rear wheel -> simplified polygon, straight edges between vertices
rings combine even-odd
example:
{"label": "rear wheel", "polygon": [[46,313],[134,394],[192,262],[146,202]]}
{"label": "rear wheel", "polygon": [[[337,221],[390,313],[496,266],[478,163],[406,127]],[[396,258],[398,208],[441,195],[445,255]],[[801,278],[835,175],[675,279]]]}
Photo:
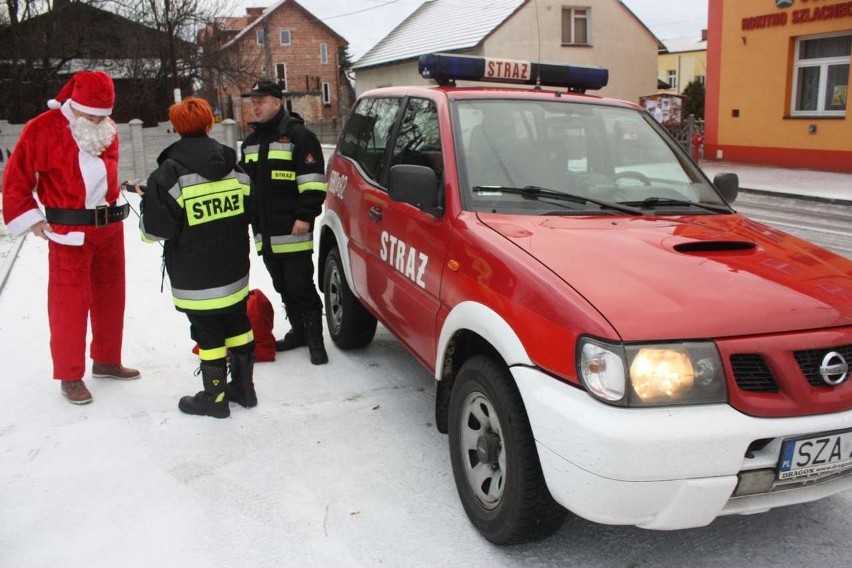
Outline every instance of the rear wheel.
{"label": "rear wheel", "polygon": [[377,326],[377,319],[366,310],[352,292],[346,280],[343,270],[339,250],[335,248],[329,252],[325,262],[324,281],[324,293],[327,327],[331,338],[337,347],[344,349],[352,349],[364,347],[370,343],[374,337]]}
{"label": "rear wheel", "polygon": [[458,492],[465,510],[474,526],[491,542],[499,545],[519,543],[543,538],[552,534],[561,526],[567,511],[554,501],[545,484],[528,419],[520,395],[506,366],[484,356],[474,356],[463,364],[456,379],[451,395],[449,410],[449,441],[452,467]]}

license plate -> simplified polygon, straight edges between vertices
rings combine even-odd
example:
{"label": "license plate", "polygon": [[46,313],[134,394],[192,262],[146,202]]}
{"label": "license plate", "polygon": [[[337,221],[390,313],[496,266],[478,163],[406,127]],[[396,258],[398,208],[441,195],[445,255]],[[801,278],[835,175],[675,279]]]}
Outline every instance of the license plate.
{"label": "license plate", "polygon": [[805,438],[786,440],[782,445],[778,476],[778,480],[786,480],[838,472],[852,467],[852,430],[829,433]]}

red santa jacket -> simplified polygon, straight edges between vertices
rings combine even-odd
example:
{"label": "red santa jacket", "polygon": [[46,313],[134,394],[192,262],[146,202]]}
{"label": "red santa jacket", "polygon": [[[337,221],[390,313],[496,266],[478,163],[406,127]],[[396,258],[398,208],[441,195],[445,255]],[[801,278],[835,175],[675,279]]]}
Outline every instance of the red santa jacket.
{"label": "red santa jacket", "polygon": [[[67,102],[62,108],[45,112],[33,119],[25,126],[5,168],[2,187],[4,223],[14,239],[45,218],[33,195],[33,190],[37,191],[38,198],[45,207],[74,209],[93,208],[99,205],[115,204],[119,196],[118,175],[118,138],[98,157],[80,150],[70,131],[69,124],[73,117]],[[59,235],[81,228],[65,225],[53,225],[52,230]]]}

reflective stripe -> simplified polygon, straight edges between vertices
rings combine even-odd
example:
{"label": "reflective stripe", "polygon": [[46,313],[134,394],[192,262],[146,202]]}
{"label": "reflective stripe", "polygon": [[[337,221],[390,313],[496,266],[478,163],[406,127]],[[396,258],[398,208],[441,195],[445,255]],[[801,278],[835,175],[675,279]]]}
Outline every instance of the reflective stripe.
{"label": "reflective stripe", "polygon": [[229,285],[201,290],[184,290],[172,288],[172,292],[174,304],[180,308],[196,310],[213,310],[232,306],[247,298],[249,290],[248,284],[249,278],[248,274],[239,280]]}
{"label": "reflective stripe", "polygon": [[209,361],[226,358],[227,354],[227,348],[224,346],[211,349],[203,349],[199,348],[199,358],[203,361]]}
{"label": "reflective stripe", "polygon": [[327,188],[326,181],[326,176],[322,174],[305,174],[297,177],[296,180],[299,193],[312,190],[325,192]]}
{"label": "reflective stripe", "polygon": [[141,240],[147,243],[151,243],[165,240],[164,238],[149,234],[145,229],[144,224],[144,213],[139,219],[139,227],[141,235]]}
{"label": "reflective stripe", "polygon": [[307,233],[302,235],[295,235],[275,236],[270,238],[271,249],[273,253],[287,253],[307,251],[313,250],[313,233]]}
{"label": "reflective stripe", "polygon": [[270,150],[268,154],[268,159],[284,160],[291,161],[292,159],[292,151],[276,150]]}
{"label": "reflective stripe", "polygon": [[244,163],[258,162],[259,157],[259,153],[260,145],[252,145],[246,147],[243,151],[243,159]]}
{"label": "reflective stripe", "polygon": [[225,340],[225,346],[229,348],[237,347],[249,344],[254,340],[253,333],[250,329],[248,332],[227,338]]}

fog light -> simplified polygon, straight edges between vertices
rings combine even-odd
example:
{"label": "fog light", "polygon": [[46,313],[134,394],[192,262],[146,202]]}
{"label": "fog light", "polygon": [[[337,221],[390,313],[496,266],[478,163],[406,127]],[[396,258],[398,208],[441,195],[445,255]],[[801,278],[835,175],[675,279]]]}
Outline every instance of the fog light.
{"label": "fog light", "polygon": [[752,495],[766,493],[770,491],[775,480],[776,475],[774,470],[770,469],[762,469],[760,470],[746,471],[738,474],[738,483],[734,492],[734,496]]}

